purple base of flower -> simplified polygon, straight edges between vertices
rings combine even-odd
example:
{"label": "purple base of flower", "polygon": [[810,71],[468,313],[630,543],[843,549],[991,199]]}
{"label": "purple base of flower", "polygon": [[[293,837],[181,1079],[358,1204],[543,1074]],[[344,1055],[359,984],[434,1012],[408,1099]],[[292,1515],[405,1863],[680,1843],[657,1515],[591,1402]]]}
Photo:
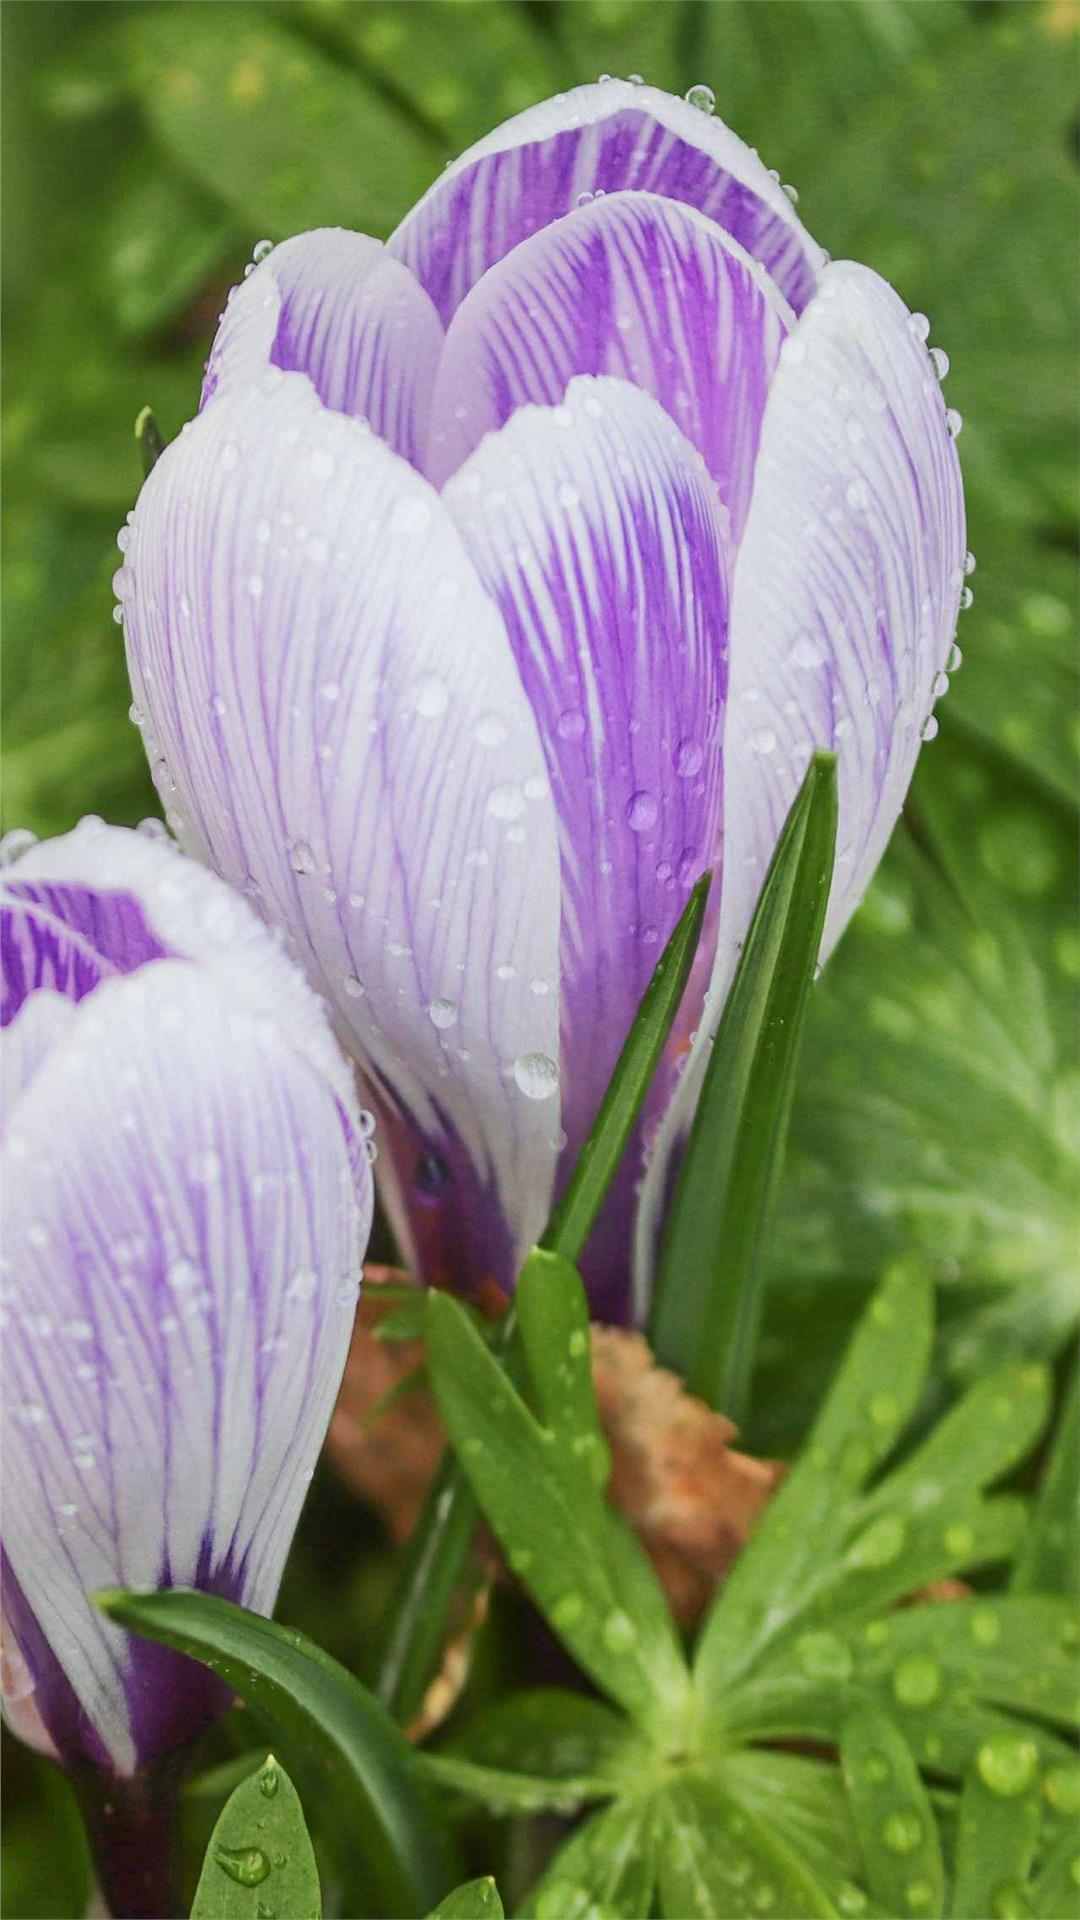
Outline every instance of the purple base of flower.
{"label": "purple base of flower", "polygon": [[107,1779],[90,1769],[74,1778],[105,1906],[113,1920],[173,1920],[184,1912],[175,1886],[174,1859],[176,1797],[181,1768],[176,1756],[170,1756],[153,1769],[128,1780]]}

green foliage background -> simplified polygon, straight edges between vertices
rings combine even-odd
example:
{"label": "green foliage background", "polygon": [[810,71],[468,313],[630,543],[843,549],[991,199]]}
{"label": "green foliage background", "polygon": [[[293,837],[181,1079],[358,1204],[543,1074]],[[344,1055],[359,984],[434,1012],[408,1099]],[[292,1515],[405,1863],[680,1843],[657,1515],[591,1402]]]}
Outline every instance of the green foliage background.
{"label": "green foliage background", "polygon": [[[800,193],[800,213],[833,256],[862,258],[893,280],[952,357],[947,397],[961,412],[976,600],[958,635],[965,656],[881,875],[815,996],[774,1246],[772,1296],[749,1440],[766,1450],[793,1450],[870,1281],[897,1250],[922,1252],[944,1292],[936,1375],[978,1372],[1004,1351],[1062,1356],[1080,1318],[1080,1053],[1075,855],[1080,738],[1075,612],[1080,301],[1075,251],[1079,181],[1077,43],[1065,0],[367,0],[8,1],[4,9],[4,824],[61,832],[88,809],[130,823],[156,807],[129,707],[120,636],[110,617],[115,532],[139,484],[131,422],[148,400],[170,436],[195,408],[201,364],[224,296],[258,239],[337,222],[385,235],[449,157],[513,110],[606,70],[677,89],[707,79],[723,114]],[[74,1910],[39,1843],[67,1814],[55,1782],[20,1762],[8,1771],[11,1830],[5,1910],[26,1915]],[[381,1569],[346,1557],[318,1588],[303,1537],[293,1576],[311,1631],[362,1644]],[[336,1492],[323,1487],[307,1535],[334,1520]]]}

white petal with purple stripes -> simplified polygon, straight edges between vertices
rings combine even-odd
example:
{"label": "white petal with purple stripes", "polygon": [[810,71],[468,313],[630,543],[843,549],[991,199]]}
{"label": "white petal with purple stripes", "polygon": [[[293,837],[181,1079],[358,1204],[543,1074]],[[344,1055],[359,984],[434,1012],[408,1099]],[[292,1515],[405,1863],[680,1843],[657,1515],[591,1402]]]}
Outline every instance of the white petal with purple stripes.
{"label": "white petal with purple stripes", "polygon": [[[725,521],[702,459],[652,398],[619,380],[579,378],[558,409],[527,407],[481,445],[443,494],[502,619],[541,733],[558,814],[562,873],[562,914],[559,968],[567,1162],[581,1145],[654,964],[694,881],[715,857],[720,831],[722,725],[725,695],[728,549]],[[626,1197],[619,1206],[624,1257],[605,1262],[614,1299],[626,1288]],[[533,990],[554,997],[556,977],[541,972]]]}
{"label": "white petal with purple stripes", "polygon": [[358,1198],[353,1135],[338,1097],[282,1029],[189,961],[162,960],[104,984],[84,999],[14,1110],[4,1143],[5,1612],[30,1671],[48,1729],[69,1760],[81,1752],[123,1771],[196,1730],[214,1703],[191,1673],[161,1685],[160,1653],[111,1629],[86,1598],[96,1587],[199,1584],[269,1612],[351,1338],[358,1268],[370,1224],[371,1182],[363,1159]]}
{"label": "white petal with purple stripes", "polygon": [[326,407],[365,420],[397,452],[416,460],[443,338],[442,324],[429,298],[413,275],[387,252],[380,242],[360,233],[334,228],[309,231],[279,244],[230,295],[208,363],[202,403],[225,391],[248,384],[270,365],[307,374]]}
{"label": "white petal with purple stripes", "polygon": [[[557,1080],[534,1100],[528,1063],[557,1060],[559,882],[556,825],[539,734],[501,622],[437,493],[360,424],[323,409],[305,378],[270,374],[254,389],[222,395],[160,460],[139,500],[127,560],[132,577],[126,626],[132,679],[152,735],[151,757],[189,844],[290,930],[309,975],[330,999],[349,1047],[382,1091],[440,1151],[462,1147],[455,1176],[477,1184],[461,1205],[479,1233],[495,1233],[501,1197],[509,1241],[496,1266],[540,1229],[552,1187],[559,1121]],[[530,991],[537,977],[552,984],[546,999]]]}
{"label": "white petal with purple stripes", "polygon": [[701,209],[761,262],[796,312],[810,299],[824,255],[798,220],[785,193],[756,155],[721,121],[658,89],[614,80],[575,88],[522,112],[466,151],[445,171],[392,235],[387,249],[411,267],[446,323],[484,272],[526,238],[573,209],[583,195],[632,189],[658,194]]}
{"label": "white petal with purple stripes", "polygon": [[[725,841],[720,933],[711,999],[719,1010],[784,818],[815,749],[833,749],[838,758],[839,816],[836,865],[821,953],[827,956],[862,897],[900,812],[953,637],[963,582],[965,527],[961,472],[936,371],[904,303],[882,279],[864,266],[838,262],[824,270],[820,291],[785,346],[766,409],[752,505],[736,564],[732,603],[729,711],[725,739]],[[649,1173],[642,1213],[639,1267],[647,1273],[672,1148],[699,1088],[705,1035]]]}
{"label": "white petal with purple stripes", "polygon": [[494,265],[467,297],[450,323],[435,390],[425,466],[437,484],[448,476],[488,431],[503,424],[517,407],[529,402],[558,403],[574,374],[612,374],[652,393],[704,456],[738,538],[749,502],[762,415],[782,342],[794,324],[794,314],[762,268],[722,229],[692,208],[647,193],[619,193],[605,196],[555,222]]}

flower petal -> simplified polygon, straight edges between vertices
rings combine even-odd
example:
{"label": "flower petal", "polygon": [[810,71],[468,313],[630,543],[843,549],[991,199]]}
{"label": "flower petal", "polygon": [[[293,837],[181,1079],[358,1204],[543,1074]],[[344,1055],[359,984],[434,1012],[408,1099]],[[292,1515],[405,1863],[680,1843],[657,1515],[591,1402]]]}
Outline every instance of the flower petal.
{"label": "flower petal", "polygon": [[516,115],[460,156],[440,177],[392,235],[387,249],[411,267],[446,322],[484,272],[524,239],[574,208],[583,194],[636,188],[697,207],[729,232],[767,270],[796,312],[810,299],[824,255],[799,222],[786,195],[755,154],[723,122],[658,89],[612,80],[574,89]]}
{"label": "flower petal", "polygon": [[34,1078],[44,1060],[65,1034],[75,1014],[75,1001],[48,988],[42,988],[27,997],[13,1020],[0,1028],[0,1134],[7,1127],[17,1099]]}
{"label": "flower petal", "polygon": [[[296,1046],[331,1084],[346,1111],[356,1116],[352,1078],[330,1031],[323,1007],[252,909],[214,875],[182,856],[169,838],[107,825],[92,815],[67,834],[38,842],[5,872],[7,890],[50,909],[56,939],[79,935],[101,959],[99,980],[166,956],[196,961],[228,989],[242,996],[251,1009],[284,1024]],[[78,999],[77,979],[63,989]],[[33,1005],[44,996],[38,990],[26,1005]]]}
{"label": "flower petal", "polygon": [[653,195],[621,192],[603,197],[547,226],[489,270],[459,308],[449,329],[435,389],[426,466],[438,484],[453,471],[482,438],[525,402],[558,403],[574,374],[612,374],[652,393],[704,456],[738,538],[748,508],[762,414],[781,345],[795,317],[763,269],[720,228],[693,209]]}
{"label": "flower petal", "polygon": [[[716,855],[720,826],[722,721],[726,678],[727,544],[725,521],[701,458],[651,397],[618,380],[583,378],[573,381],[561,408],[524,408],[476,451],[443,493],[481,576],[498,605],[541,733],[559,818],[562,873],[561,1042],[566,1071],[562,1120],[567,1137],[564,1173],[582,1144],[659,953],[694,881]],[[620,1192],[608,1204],[614,1238],[593,1240],[594,1312],[613,1312],[626,1293],[628,1197]],[[545,995],[555,982],[541,973],[532,990]],[[627,1183],[640,1171],[630,1155],[625,1166]]]}
{"label": "flower petal", "polygon": [[335,1093],[282,1031],[194,965],[167,960],[102,986],[78,1005],[63,1044],[54,1048],[18,1104],[4,1144],[6,1330],[4,1344],[6,1618],[36,1686],[36,1706],[67,1763],[86,1757],[124,1772],[195,1732],[220,1701],[210,1677],[109,1627],[86,1598],[97,1586],[195,1584],[268,1612],[332,1406],[350,1339],[360,1261],[370,1225],[371,1181],[364,1160],[357,1197],[352,1134]]}
{"label": "flower petal", "polygon": [[112,974],[126,973],[167,952],[148,925],[138,901],[126,893],[93,887],[37,885],[33,880],[39,869],[31,853],[6,869],[0,883],[0,953],[3,975],[0,1027],[10,1024],[31,994],[49,987],[76,1001]]}
{"label": "flower petal", "polygon": [[215,394],[249,383],[270,365],[307,374],[327,408],[366,419],[376,433],[405,458],[415,459],[423,429],[421,406],[425,408],[443,340],[443,328],[431,301],[413,275],[371,237],[343,229],[326,228],[298,235],[278,245],[230,295],[209,359],[203,393],[204,406]]}
{"label": "flower petal", "polygon": [[[849,262],[826,267],[820,289],[783,351],[766,408],[752,505],[736,563],[731,616],[731,674],[725,744],[725,853],[720,932],[710,1000],[718,1014],[781,826],[815,749],[834,749],[838,757],[839,815],[836,864],[822,947],[827,958],[870,880],[902,808],[927,720],[950,654],[962,586],[965,528],[960,468],[935,369],[902,301],[876,273]],[[644,1289],[672,1159],[696,1101],[709,1037],[704,1030],[648,1174],[642,1207],[638,1267]]]}
{"label": "flower petal", "polygon": [[[439,1219],[452,1224],[468,1260],[460,1285],[492,1273],[508,1284],[516,1250],[540,1230],[551,1191],[559,1120],[555,1083],[542,1101],[522,1096],[514,1062],[557,1057],[559,880],[556,828],[538,733],[501,623],[436,492],[359,424],[323,410],[306,379],[281,374],[244,393],[226,393],[164,454],[141,495],[132,530],[127,636],[136,699],[149,718],[151,760],[187,843],[258,902],[267,920],[288,927],[308,973],[333,1004],[342,1036],[387,1106],[407,1115],[414,1144],[395,1170],[405,1205],[415,1182],[440,1188]],[[537,975],[556,984],[546,1002],[528,991]],[[386,1131],[392,1149],[409,1136]]]}

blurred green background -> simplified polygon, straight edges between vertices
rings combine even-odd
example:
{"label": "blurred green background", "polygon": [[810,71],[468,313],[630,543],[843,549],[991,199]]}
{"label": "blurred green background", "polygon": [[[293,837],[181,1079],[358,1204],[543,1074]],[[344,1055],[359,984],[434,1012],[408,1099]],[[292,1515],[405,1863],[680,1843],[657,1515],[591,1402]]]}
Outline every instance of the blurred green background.
{"label": "blurred green background", "polygon": [[[975,600],[958,633],[964,657],[878,882],[816,994],[774,1247],[773,1291],[750,1441],[774,1451],[792,1448],[868,1280],[900,1249],[921,1252],[947,1291],[939,1372],[979,1370],[1000,1346],[1061,1354],[1080,1317],[1080,1064],[1076,806],[1080,753],[1075,606],[1080,305],[1075,244],[1080,197],[1080,101],[1075,0],[286,0],[270,4],[8,0],[3,9],[4,388],[4,825],[62,832],[88,809],[127,823],[157,809],[129,709],[121,637],[110,616],[115,533],[139,485],[132,421],[148,401],[170,437],[193,410],[215,317],[257,240],[329,223],[386,234],[450,156],[520,106],[603,72],[634,73],[679,92],[707,80],[722,114],[800,193],[800,215],[835,257],[859,257],[892,279],[952,357],[947,400],[961,411]],[[13,1770],[5,1912],[26,1915],[76,1911],[77,1894],[40,1838],[60,1816],[44,1769]],[[314,1632],[328,1597],[306,1578],[321,1551],[319,1507],[301,1539],[292,1578]]]}

